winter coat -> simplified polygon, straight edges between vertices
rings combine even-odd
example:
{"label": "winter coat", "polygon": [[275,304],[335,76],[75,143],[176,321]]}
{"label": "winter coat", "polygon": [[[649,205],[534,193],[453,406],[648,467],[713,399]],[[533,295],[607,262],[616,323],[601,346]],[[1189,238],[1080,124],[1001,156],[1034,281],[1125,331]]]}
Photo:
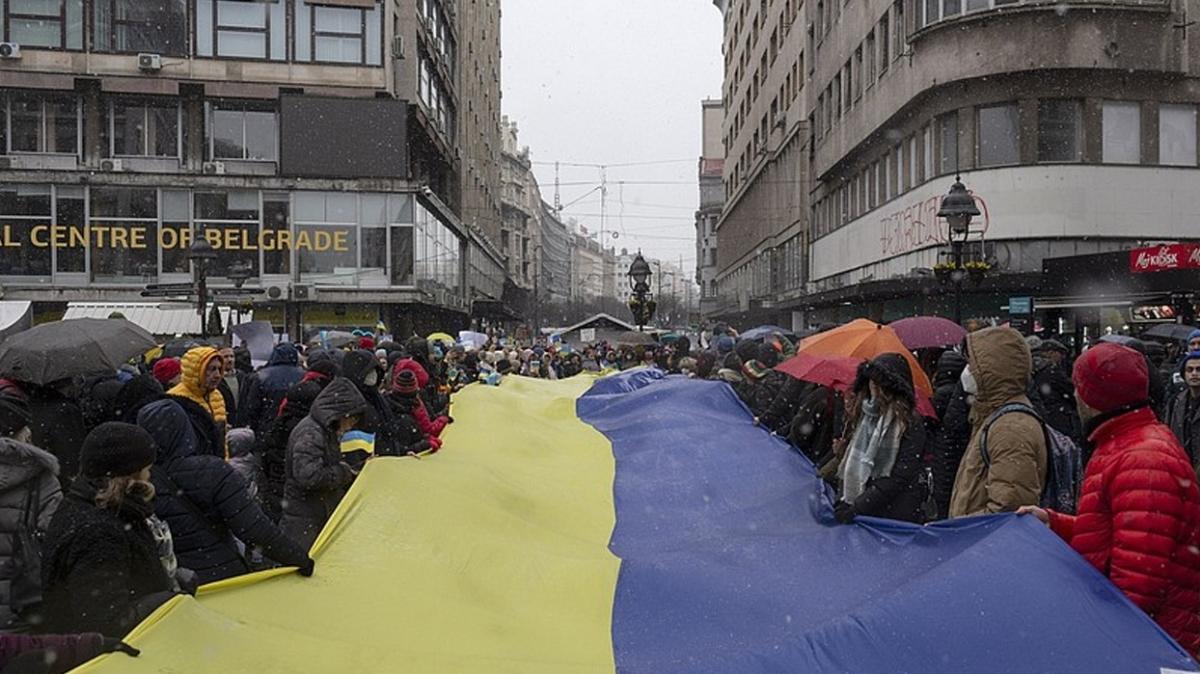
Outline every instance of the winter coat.
{"label": "winter coat", "polygon": [[1029,348],[1020,333],[1009,328],[990,328],[970,334],[967,339],[969,366],[978,384],[978,393],[971,411],[972,438],[958,467],[949,510],[951,517],[1016,510],[1019,506],[1039,504],[1047,472],[1048,457],[1043,428],[1034,417],[1022,413],[1009,413],[997,419],[990,427],[987,446],[991,465],[986,467],[980,450],[981,430],[988,417],[1005,404],[1016,403],[1031,404],[1025,392],[1031,377],[1032,362]]}
{"label": "winter coat", "polygon": [[832,456],[834,439],[840,434],[841,412],[842,403],[833,389],[827,387],[812,385],[801,399],[788,431],[789,441],[814,463],[819,468]]}
{"label": "winter coat", "polygon": [[852,504],[856,514],[914,522],[921,522],[921,506],[927,493],[919,478],[923,468],[926,434],[924,419],[920,414],[914,411],[900,440],[895,462],[889,475],[868,480],[862,493]]}
{"label": "winter coat", "polygon": [[1062,368],[1049,361],[1038,362],[1033,377],[1033,387],[1040,396],[1042,417],[1048,425],[1077,442],[1082,440],[1082,427],[1078,413],[1074,393],[1074,388],[1069,372],[1064,372]]}
{"label": "winter coat", "polygon": [[[392,409],[379,391],[378,384],[383,380],[384,372],[373,353],[360,349],[346,355],[343,365],[343,376],[353,383],[368,405],[368,409],[357,426],[358,429],[375,436],[375,453],[382,455],[404,454],[398,451],[392,425]],[[367,385],[366,380],[371,373],[376,374],[376,385]]]}
{"label": "winter coat", "polygon": [[283,534],[249,495],[246,483],[229,464],[219,458],[199,453],[196,438],[185,415],[175,402],[167,400],[148,405],[139,415],[139,424],[153,436],[158,447],[158,454],[150,476],[156,489],[155,514],[170,526],[179,565],[195,572],[198,583],[203,584],[246,573],[251,570],[238,548],[235,537],[248,546],[260,546],[266,556],[286,566],[302,566],[307,560],[306,552]]}
{"label": "winter coat", "polygon": [[316,398],[308,415],[296,425],[288,439],[282,525],[284,531],[306,548],[310,547],[354,479],[354,471],[342,459],[338,429],[338,421],[347,417],[365,414],[368,406],[354,385],[344,377],[337,377]]}
{"label": "winter coat", "polygon": [[949,350],[942,353],[938,360],[933,382],[934,392],[932,398],[932,403],[938,419],[944,419],[949,404],[960,384],[960,377],[967,364],[966,357],[955,351]]}
{"label": "winter coat", "polygon": [[410,413],[416,420],[420,429],[428,435],[434,438],[438,438],[449,422],[449,418],[445,416],[434,417],[431,413],[432,408],[429,402],[429,397],[425,393],[430,382],[429,375],[419,363],[411,359],[402,359],[395,364],[393,374],[393,382],[395,373],[406,369],[414,372],[421,393],[418,399],[423,404],[412,406]]}
{"label": "winter coat", "polygon": [[792,421],[795,416],[803,397],[813,385],[774,370],[771,376],[777,375],[781,377],[779,386],[773,398],[759,416],[760,424],[776,433],[787,433]]}
{"label": "winter coat", "polygon": [[18,634],[12,633],[0,634],[0,674],[55,674],[69,672],[100,655],[114,651],[115,643],[111,638],[106,641],[105,636],[95,631],[78,634]]}
{"label": "winter coat", "polygon": [[139,375],[124,383],[114,399],[113,406],[113,414],[114,420],[136,425],[137,415],[144,406],[150,403],[163,398],[165,393],[161,384],[152,375]]}
{"label": "winter coat", "polygon": [[225,427],[227,420],[227,413],[224,403],[224,398],[217,389],[204,392],[204,372],[213,359],[219,358],[219,351],[210,347],[197,347],[188,351],[181,360],[181,378],[179,383],[167,392],[171,396],[188,400],[205,410],[218,427]]}
{"label": "winter coat", "polygon": [[59,463],[48,452],[10,438],[0,438],[0,570],[0,627],[7,625],[24,611],[35,608],[41,601],[40,551],[36,546],[39,532],[45,532],[62,498],[58,477]]}
{"label": "winter coat", "polygon": [[949,517],[950,504],[958,469],[972,435],[970,416],[971,409],[961,383],[957,383],[950,395],[931,443],[930,453],[932,457],[933,489],[933,496],[937,509],[938,520]]}
{"label": "winter coat", "polygon": [[1192,466],[1168,428],[1156,421],[1153,411],[1146,406],[1101,422],[1088,437],[1097,448],[1085,470],[1077,516],[1050,512],[1050,527],[1119,588],[1194,656],[1200,656],[1200,495]]}
{"label": "winter coat", "polygon": [[60,484],[65,488],[79,472],[79,457],[80,449],[88,431],[84,423],[82,410],[77,402],[51,387],[33,387],[28,401],[31,418],[32,444],[50,453],[58,460]]}
{"label": "winter coat", "polygon": [[95,486],[80,477],[73,484],[52,518],[42,545],[42,569],[46,622],[44,631],[57,633],[96,632],[115,637],[123,636],[172,595],[172,582],[168,577],[159,556],[155,541],[145,521],[153,509],[148,504],[134,505],[126,501],[119,510],[98,508],[95,504]]}
{"label": "winter coat", "polygon": [[288,343],[281,343],[275,347],[266,366],[243,381],[239,397],[239,421],[259,434],[265,431],[277,414],[281,402],[291,387],[300,382],[306,372],[299,366],[299,355],[294,346]]}
{"label": "winter coat", "polygon": [[1174,399],[1170,405],[1167,416],[1167,423],[1184,450],[1195,471],[1200,475],[1200,398],[1191,402],[1191,390],[1185,387]]}
{"label": "winter coat", "polygon": [[391,410],[392,435],[395,440],[396,453],[402,455],[411,452],[420,452],[432,449],[436,451],[441,448],[441,440],[432,432],[438,428],[431,422],[419,396],[391,391],[385,398]]}
{"label": "winter coat", "polygon": [[331,380],[310,371],[301,382],[289,389],[279,414],[271,423],[264,434],[258,435],[258,452],[262,458],[262,478],[260,482],[259,498],[264,510],[273,521],[279,522],[282,516],[282,504],[286,475],[286,462],[288,441],[292,431],[309,413],[312,403]]}

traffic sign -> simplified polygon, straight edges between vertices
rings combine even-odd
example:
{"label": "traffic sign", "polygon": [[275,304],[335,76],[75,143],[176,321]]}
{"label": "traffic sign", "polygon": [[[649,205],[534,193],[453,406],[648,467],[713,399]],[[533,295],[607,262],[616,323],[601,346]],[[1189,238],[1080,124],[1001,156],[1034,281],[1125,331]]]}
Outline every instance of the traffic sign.
{"label": "traffic sign", "polygon": [[194,289],[184,289],[147,289],[140,292],[141,297],[176,297],[185,298],[193,295]]}
{"label": "traffic sign", "polygon": [[261,288],[211,288],[207,291],[214,296],[250,296],[259,295],[265,293],[267,289]]}
{"label": "traffic sign", "polygon": [[169,290],[189,292],[194,292],[196,289],[196,284],[189,282],[185,282],[183,283],[153,284],[149,284],[145,286],[145,290]]}

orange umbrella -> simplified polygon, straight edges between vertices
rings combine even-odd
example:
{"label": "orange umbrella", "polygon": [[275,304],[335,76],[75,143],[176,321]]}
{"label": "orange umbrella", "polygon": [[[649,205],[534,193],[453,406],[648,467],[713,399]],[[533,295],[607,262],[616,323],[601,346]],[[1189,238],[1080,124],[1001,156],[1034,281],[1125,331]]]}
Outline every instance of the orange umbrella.
{"label": "orange umbrella", "polygon": [[806,353],[816,356],[845,357],[869,360],[883,353],[899,353],[908,361],[912,372],[915,389],[927,397],[932,396],[933,389],[928,377],[910,351],[905,346],[892,328],[878,324],[866,319],[857,319],[840,327],[808,337],[801,341],[797,349],[798,354]]}

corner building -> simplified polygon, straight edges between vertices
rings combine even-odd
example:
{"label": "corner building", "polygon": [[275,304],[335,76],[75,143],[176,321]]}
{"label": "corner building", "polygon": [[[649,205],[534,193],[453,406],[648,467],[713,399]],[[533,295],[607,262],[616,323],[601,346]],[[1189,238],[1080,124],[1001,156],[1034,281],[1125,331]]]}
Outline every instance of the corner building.
{"label": "corner building", "polygon": [[[807,155],[805,294],[793,300],[773,264],[763,281],[750,281],[750,297],[774,306],[774,316],[811,324],[863,315],[885,321],[917,313],[948,313],[950,288],[934,279],[933,268],[948,259],[947,224],[935,216],[941,199],[959,173],[983,214],[973,222],[966,247],[968,258],[988,261],[992,268],[980,285],[965,285],[965,317],[1003,317],[1008,296],[1033,296],[1058,318],[1079,318],[1099,300],[1119,309],[1160,298],[1133,298],[1121,292],[1129,269],[1112,269],[1112,292],[1102,299],[1071,294],[1067,258],[1125,251],[1149,242],[1195,239],[1200,200],[1192,186],[1197,178],[1197,83],[1200,49],[1187,35],[1180,18],[1198,11],[1194,2],[1006,2],[998,0],[818,0],[804,5],[803,94],[809,151]],[[761,3],[734,1],[726,11],[727,34],[741,12],[751,22]],[[746,154],[735,143],[727,154],[726,188],[741,189],[731,175]],[[734,100],[725,114],[739,128],[740,109]],[[786,2],[767,3],[767,11],[786,12]],[[1056,296],[1045,296],[1046,278],[1053,278]],[[722,261],[729,236],[721,232]]]}
{"label": "corner building", "polygon": [[220,254],[210,268],[210,286],[222,288],[232,268],[249,267],[255,313],[295,336],[315,327],[370,326],[382,318],[398,335],[433,327],[453,329],[482,317],[500,299],[505,277],[503,259],[480,227],[463,224],[463,168],[458,130],[464,102],[457,84],[461,61],[456,2],[440,0],[4,0],[0,10],[0,117],[0,290],[5,298],[33,300],[37,311],[51,315],[71,301],[131,301],[147,283],[189,282],[193,276],[186,249],[192,238],[205,236]]}

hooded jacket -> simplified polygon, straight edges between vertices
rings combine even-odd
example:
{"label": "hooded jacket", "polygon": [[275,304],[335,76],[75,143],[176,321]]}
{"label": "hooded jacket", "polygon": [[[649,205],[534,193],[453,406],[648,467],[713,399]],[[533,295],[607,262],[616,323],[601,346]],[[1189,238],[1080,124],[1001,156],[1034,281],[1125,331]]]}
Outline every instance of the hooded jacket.
{"label": "hooded jacket", "polygon": [[308,560],[305,551],[283,534],[249,495],[245,480],[226,462],[216,457],[199,453],[195,436],[184,412],[174,401],[164,400],[147,405],[138,416],[138,424],[150,433],[158,447],[157,457],[151,473],[156,490],[155,513],[170,526],[179,565],[195,572],[198,582],[202,584],[246,573],[251,570],[237,548],[234,536],[248,546],[260,546],[266,556],[286,566],[302,566]]}
{"label": "hooded jacket", "polygon": [[275,346],[266,366],[243,381],[239,397],[239,414],[241,423],[249,427],[261,436],[275,417],[280,405],[288,390],[302,379],[304,371],[299,365],[299,354],[294,345],[285,342]]}
{"label": "hooded jacket", "polygon": [[310,547],[354,479],[354,471],[342,458],[338,429],[339,420],[352,416],[360,416],[366,413],[368,406],[352,382],[343,377],[337,377],[314,400],[308,415],[296,425],[290,435],[287,450],[282,525],[283,530],[306,548]]}
{"label": "hooded jacket", "polygon": [[0,625],[6,625],[16,616],[40,603],[41,595],[40,551],[33,545],[48,528],[50,521],[62,498],[58,477],[59,463],[49,452],[4,436],[0,441],[0,570]]}
{"label": "hooded jacket", "polygon": [[859,396],[869,396],[868,382],[872,381],[890,394],[907,402],[910,412],[905,424],[905,432],[894,440],[897,444],[895,460],[890,472],[886,475],[869,479],[862,493],[852,503],[854,513],[913,522],[920,522],[920,508],[925,496],[925,489],[918,478],[922,468],[926,436],[924,419],[915,409],[915,397],[910,366],[906,360],[897,354],[885,353],[860,366],[854,389]]}
{"label": "hooded jacket", "polygon": [[[369,407],[358,425],[358,429],[375,435],[375,452],[381,455],[393,455],[398,453],[392,425],[392,410],[381,394],[378,388],[384,377],[384,372],[374,354],[360,349],[347,354],[342,366],[343,375],[355,385]],[[366,379],[374,374],[374,385],[369,384]]]}
{"label": "hooded jacket", "polygon": [[[414,399],[421,404],[406,405],[410,415],[415,419],[420,430],[431,438],[438,438],[449,422],[449,418],[444,416],[431,417],[426,397],[422,395]],[[418,362],[410,359],[403,359],[396,362],[393,372],[393,383],[399,371],[406,370],[412,371],[416,377],[418,386],[423,392],[427,389],[430,379],[428,374]],[[394,391],[388,395],[393,398],[397,395]],[[392,402],[392,408],[396,408],[396,403]]]}
{"label": "hooded jacket", "polygon": [[313,370],[307,373],[302,381],[289,389],[279,414],[268,426],[266,433],[258,436],[258,449],[262,457],[262,477],[259,494],[264,510],[273,521],[279,522],[282,516],[282,504],[286,475],[287,446],[291,432],[308,414],[315,399],[332,379]]}
{"label": "hooded jacket", "polygon": [[951,399],[959,383],[961,374],[967,364],[966,358],[956,351],[948,350],[941,354],[938,360],[933,382],[934,392],[932,399],[932,403],[938,419],[943,419]]}
{"label": "hooded jacket", "polygon": [[1077,517],[1050,511],[1050,527],[1077,551],[1195,657],[1200,656],[1200,494],[1191,465],[1169,428],[1157,422],[1150,407],[1141,407],[1101,422],[1089,436],[1096,449],[1085,470]]}
{"label": "hooded jacket", "polygon": [[1005,404],[1014,403],[1031,404],[1025,392],[1031,377],[1032,363],[1029,348],[1020,333],[1010,328],[997,327],[978,331],[968,336],[968,364],[978,385],[978,392],[971,410],[972,436],[957,471],[949,511],[951,517],[1010,511],[1024,505],[1035,505],[1039,503],[1047,472],[1047,451],[1043,429],[1035,417],[1022,413],[1010,413],[997,418],[989,429],[987,449],[991,459],[990,469],[985,466],[980,448],[981,428],[990,415]]}
{"label": "hooded jacket", "polygon": [[[1185,451],[1196,472],[1200,477],[1200,399],[1192,401],[1192,394],[1188,387],[1184,386],[1182,390],[1175,395],[1168,407],[1165,420]],[[1181,377],[1188,361],[1195,359],[1185,356],[1178,369]]]}
{"label": "hooded jacket", "polygon": [[148,506],[102,509],[95,505],[95,485],[82,478],[76,478],[52,518],[42,545],[42,570],[46,621],[43,631],[54,633],[96,632],[120,638],[172,595],[172,584],[161,562],[155,541],[146,523]]}
{"label": "hooded jacket", "polygon": [[181,382],[166,392],[187,413],[200,440],[200,449],[202,453],[225,457],[224,429],[227,420],[223,397],[216,388],[205,394],[203,390],[203,379],[205,370],[213,359],[219,358],[219,351],[210,347],[197,347],[188,351],[181,360]]}
{"label": "hooded jacket", "polygon": [[31,418],[32,444],[52,454],[58,461],[60,470],[59,475],[60,484],[64,489],[79,472],[80,449],[88,432],[84,422],[82,409],[77,401],[51,386],[30,386],[28,405]]}

